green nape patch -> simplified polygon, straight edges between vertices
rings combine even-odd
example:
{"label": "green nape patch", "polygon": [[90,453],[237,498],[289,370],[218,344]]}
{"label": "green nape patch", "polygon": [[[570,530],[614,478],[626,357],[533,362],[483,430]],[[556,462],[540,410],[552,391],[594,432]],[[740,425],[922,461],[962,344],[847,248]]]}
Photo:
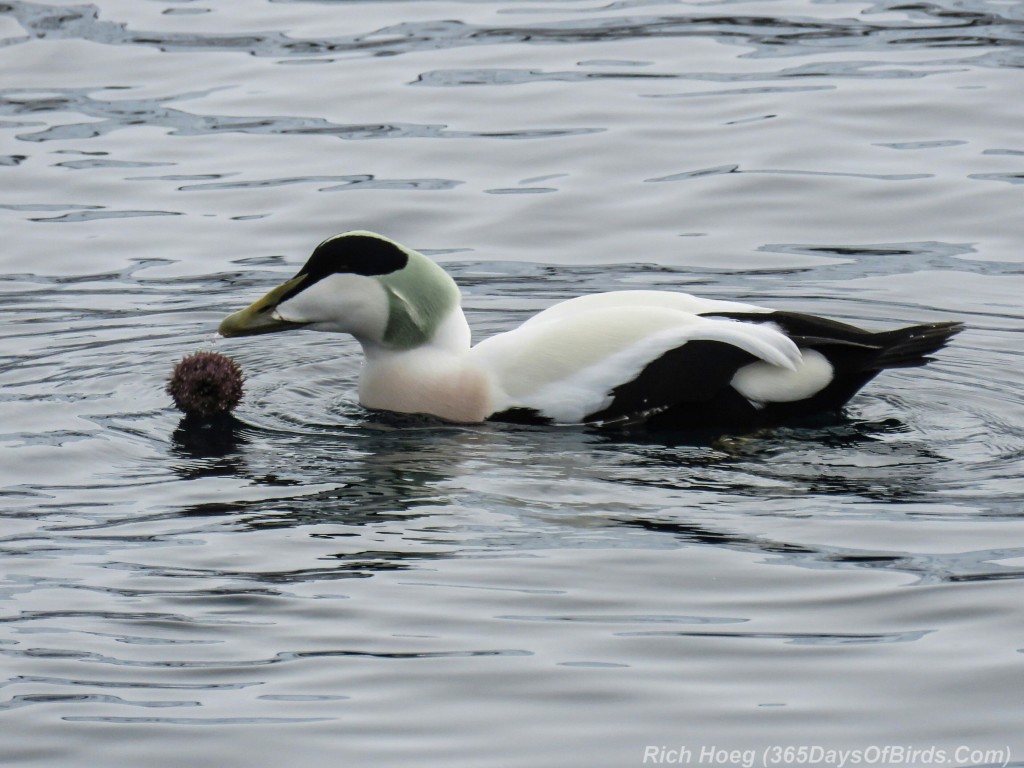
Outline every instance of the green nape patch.
{"label": "green nape patch", "polygon": [[425,256],[410,249],[403,248],[410,258],[405,268],[378,278],[385,289],[389,303],[389,315],[383,341],[386,345],[400,349],[414,348],[429,341],[445,318],[460,302],[460,292],[455,282],[441,267]]}

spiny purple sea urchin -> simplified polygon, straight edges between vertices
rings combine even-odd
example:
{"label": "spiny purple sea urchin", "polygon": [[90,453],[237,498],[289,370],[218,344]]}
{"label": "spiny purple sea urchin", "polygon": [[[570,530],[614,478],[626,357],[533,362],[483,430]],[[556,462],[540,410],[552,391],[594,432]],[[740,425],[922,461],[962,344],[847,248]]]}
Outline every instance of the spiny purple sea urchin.
{"label": "spiny purple sea urchin", "polygon": [[244,376],[240,367],[234,360],[220,353],[203,351],[187,355],[175,367],[165,389],[173,398],[175,406],[186,414],[204,417],[226,414],[236,406],[242,397]]}

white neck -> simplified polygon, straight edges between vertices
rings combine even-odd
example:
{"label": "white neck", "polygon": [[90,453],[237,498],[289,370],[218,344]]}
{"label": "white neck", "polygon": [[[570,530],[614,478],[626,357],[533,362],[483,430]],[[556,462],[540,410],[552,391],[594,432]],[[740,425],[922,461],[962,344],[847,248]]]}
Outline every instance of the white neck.
{"label": "white neck", "polygon": [[458,422],[475,422],[484,420],[493,410],[493,388],[488,375],[469,360],[471,333],[461,308],[456,307],[440,325],[430,341],[413,349],[401,350],[390,349],[379,344],[363,341],[362,345],[366,359],[360,378],[360,402],[366,407],[408,413],[423,413]]}

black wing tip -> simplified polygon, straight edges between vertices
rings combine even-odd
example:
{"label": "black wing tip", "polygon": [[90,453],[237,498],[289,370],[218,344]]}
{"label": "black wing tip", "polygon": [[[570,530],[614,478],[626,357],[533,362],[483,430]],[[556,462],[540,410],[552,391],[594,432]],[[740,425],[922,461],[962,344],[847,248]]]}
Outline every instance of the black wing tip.
{"label": "black wing tip", "polygon": [[922,366],[934,360],[932,355],[947,346],[951,339],[965,329],[966,325],[959,321],[942,321],[918,325],[881,333],[875,336],[883,348],[873,362],[880,369]]}

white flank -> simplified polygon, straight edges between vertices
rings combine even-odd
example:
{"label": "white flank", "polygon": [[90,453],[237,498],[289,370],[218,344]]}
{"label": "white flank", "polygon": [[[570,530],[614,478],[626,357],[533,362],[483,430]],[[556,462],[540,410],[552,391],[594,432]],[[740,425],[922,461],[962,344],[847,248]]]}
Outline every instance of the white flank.
{"label": "white flank", "polygon": [[823,355],[815,350],[805,349],[802,355],[802,361],[793,369],[785,369],[762,362],[752,363],[740,369],[733,378],[731,384],[740,394],[755,404],[791,402],[805,399],[813,396],[825,388],[833,380],[833,367]]}

